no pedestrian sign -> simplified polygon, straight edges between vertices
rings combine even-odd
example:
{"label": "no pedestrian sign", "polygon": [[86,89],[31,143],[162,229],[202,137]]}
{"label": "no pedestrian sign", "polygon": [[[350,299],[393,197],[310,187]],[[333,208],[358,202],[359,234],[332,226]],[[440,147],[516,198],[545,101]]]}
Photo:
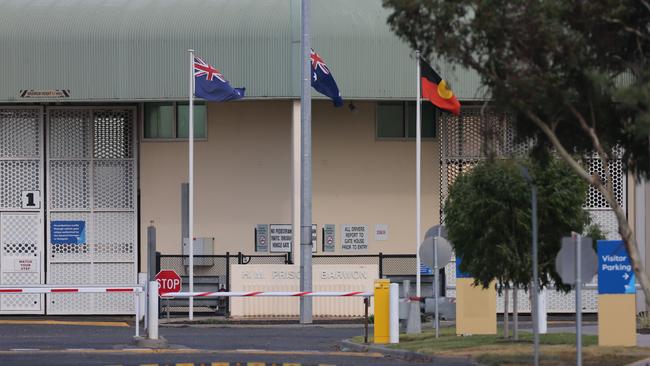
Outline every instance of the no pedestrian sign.
{"label": "no pedestrian sign", "polygon": [[628,253],[622,240],[600,240],[598,243],[598,294],[635,294],[635,277],[629,257]]}

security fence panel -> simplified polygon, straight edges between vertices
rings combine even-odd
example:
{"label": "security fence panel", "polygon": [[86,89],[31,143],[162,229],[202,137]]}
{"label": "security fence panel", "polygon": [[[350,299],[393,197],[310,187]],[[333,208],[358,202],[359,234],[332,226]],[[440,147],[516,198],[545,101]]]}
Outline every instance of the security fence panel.
{"label": "security fence panel", "polygon": [[[43,205],[41,201],[43,194],[43,109],[39,107],[13,107],[1,106],[0,111],[0,285],[17,285],[42,284],[44,279],[43,262]],[[0,295],[0,314],[40,314],[44,313],[43,295],[36,294],[14,295]]]}
{"label": "security fence panel", "polygon": [[[440,203],[442,208],[448,196],[450,187],[459,175],[469,171],[472,167],[492,153],[497,157],[504,158],[525,155],[530,148],[530,143],[516,141],[511,115],[504,113],[498,113],[489,107],[475,106],[463,107],[460,117],[445,113],[438,117],[440,136]],[[608,239],[620,239],[617,220],[613,212],[602,196],[594,187],[590,187],[588,197],[584,208],[601,228]],[[614,191],[619,204],[626,210],[626,197],[627,178],[623,170],[620,151],[615,151],[609,165],[612,176]],[[555,313],[571,313],[575,311],[575,295],[573,291],[566,294],[550,289],[546,295],[547,311]],[[597,277],[582,290],[582,302],[585,312],[597,312]],[[445,267],[448,296],[455,297],[455,259]],[[604,180],[605,176],[601,162],[596,155],[585,160],[591,174],[599,174]],[[523,312],[531,311],[528,294],[522,290],[518,297],[518,309]],[[500,295],[497,299],[497,311],[501,313],[504,309],[504,299]],[[509,308],[512,310],[512,301]]]}
{"label": "security fence panel", "polygon": [[[47,231],[47,284],[74,285],[124,285],[137,283],[137,176],[135,107],[56,107],[47,109]],[[132,294],[86,294],[48,294],[47,314],[128,314],[134,312]]]}

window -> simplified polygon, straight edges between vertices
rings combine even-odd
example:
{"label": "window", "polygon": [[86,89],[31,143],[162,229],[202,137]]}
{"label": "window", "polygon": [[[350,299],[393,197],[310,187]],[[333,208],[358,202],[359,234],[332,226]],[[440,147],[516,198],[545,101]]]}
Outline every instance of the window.
{"label": "window", "polygon": [[[376,134],[377,138],[382,139],[395,139],[416,138],[416,102],[412,101],[407,102],[377,102]],[[422,127],[422,138],[435,138],[436,113],[435,108],[429,101],[422,101],[421,119]]]}
{"label": "window", "polygon": [[[144,108],[144,119],[143,138],[150,140],[187,139],[189,128],[189,107],[188,103],[171,103],[145,103]],[[207,105],[200,103],[194,103],[194,137],[198,139],[207,139]]]}

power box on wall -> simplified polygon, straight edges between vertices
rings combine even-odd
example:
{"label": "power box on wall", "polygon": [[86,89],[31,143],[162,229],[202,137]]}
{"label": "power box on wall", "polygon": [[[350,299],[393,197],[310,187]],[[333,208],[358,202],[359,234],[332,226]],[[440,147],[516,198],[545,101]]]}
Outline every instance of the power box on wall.
{"label": "power box on wall", "polygon": [[[203,238],[195,238],[193,247],[194,261],[194,266],[214,266],[214,257],[201,257],[204,256],[210,256],[214,255],[214,237],[205,237]],[[185,256],[189,256],[189,242],[188,238],[184,238],[183,241],[182,254]],[[189,266],[189,257],[183,257],[183,265]]]}

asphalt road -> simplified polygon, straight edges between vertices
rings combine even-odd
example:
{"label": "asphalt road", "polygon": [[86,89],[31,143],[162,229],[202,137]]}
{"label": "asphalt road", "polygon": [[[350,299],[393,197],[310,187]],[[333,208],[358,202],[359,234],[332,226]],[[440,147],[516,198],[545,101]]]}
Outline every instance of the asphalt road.
{"label": "asphalt road", "polygon": [[[233,327],[160,327],[160,334],[167,339],[172,347],[165,350],[138,349],[132,341],[134,327],[121,326],[102,326],[47,324],[4,324],[0,323],[0,365],[133,365],[148,364],[171,365],[180,364],[209,365],[222,363],[232,365],[245,365],[256,361],[255,366],[290,363],[305,365],[348,365],[353,366],[422,365],[426,363],[411,363],[401,360],[387,358],[380,354],[344,352],[339,351],[337,344],[340,340],[363,334],[363,327],[301,326]],[[453,362],[437,362],[436,365],[457,365]]]}

